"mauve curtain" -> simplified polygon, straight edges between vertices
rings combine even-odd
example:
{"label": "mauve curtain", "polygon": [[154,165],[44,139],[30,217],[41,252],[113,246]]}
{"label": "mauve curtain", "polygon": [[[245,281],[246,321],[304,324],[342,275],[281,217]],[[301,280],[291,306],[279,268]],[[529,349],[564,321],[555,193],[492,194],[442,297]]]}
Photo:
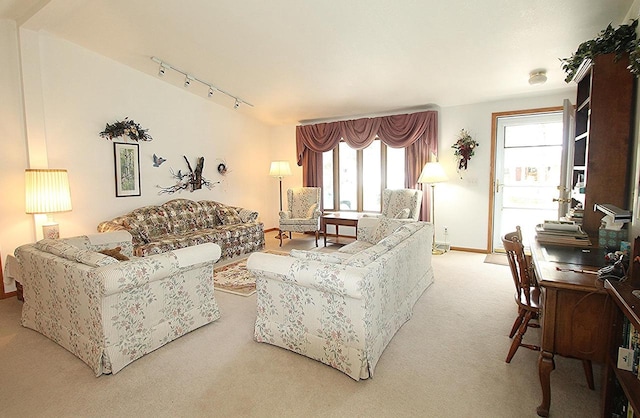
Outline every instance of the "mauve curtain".
{"label": "mauve curtain", "polygon": [[[298,161],[298,165],[303,167],[303,185],[311,187],[322,187],[322,153],[331,150],[337,146],[342,138],[353,149],[364,149],[377,137],[388,146],[396,148],[406,148],[405,159],[406,157],[405,169],[406,187],[423,189],[422,184],[417,184],[417,180],[423,167],[428,161],[431,154],[437,155],[437,111],[427,111],[416,113],[373,118],[369,118],[301,126],[296,127],[296,142]],[[421,219],[428,220],[429,216],[430,198],[429,193],[424,193]]]}

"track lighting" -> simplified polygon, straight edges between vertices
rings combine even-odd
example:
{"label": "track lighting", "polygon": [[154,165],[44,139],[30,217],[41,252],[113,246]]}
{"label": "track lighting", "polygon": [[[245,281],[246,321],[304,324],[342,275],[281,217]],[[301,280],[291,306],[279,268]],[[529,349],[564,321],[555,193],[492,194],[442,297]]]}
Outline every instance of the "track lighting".
{"label": "track lighting", "polygon": [[233,95],[215,86],[211,83],[202,80],[188,73],[173,66],[152,55],[151,60],[159,64],[160,66],[158,70],[158,76],[164,76],[167,70],[172,70],[185,76],[184,85],[185,88],[190,87],[193,81],[200,83],[208,88],[207,96],[211,99],[217,91],[226,96],[235,100],[233,108],[238,109],[241,103],[253,107],[253,105],[240,98]]}
{"label": "track lighting", "polygon": [[188,75],[185,76],[184,87],[187,88],[190,86],[190,85],[193,78]]}

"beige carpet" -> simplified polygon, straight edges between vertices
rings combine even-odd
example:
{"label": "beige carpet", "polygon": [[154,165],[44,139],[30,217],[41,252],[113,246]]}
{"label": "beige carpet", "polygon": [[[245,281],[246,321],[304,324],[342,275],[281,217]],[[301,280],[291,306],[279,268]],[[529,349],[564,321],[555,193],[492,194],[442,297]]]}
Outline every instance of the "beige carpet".
{"label": "beige carpet", "polygon": [[[399,330],[381,357],[373,378],[358,382],[323,364],[274,346],[252,341],[256,309],[255,296],[241,297],[221,292],[216,293],[222,317],[218,320],[174,341],[134,362],[115,375],[94,377],[89,367],[62,348],[39,334],[19,326],[21,304],[14,298],[0,301],[0,416],[13,417],[403,417],[536,417],[535,410],[541,399],[537,370],[537,353],[521,348],[509,365],[504,362],[510,341],[508,333],[516,314],[511,280],[507,267],[484,263],[485,255],[452,251],[433,259],[436,281],[419,299],[412,318]],[[552,374],[552,394],[551,417],[599,417],[601,368],[594,364],[596,391],[588,390],[580,361],[556,357],[556,369]],[[315,248],[314,241],[296,237],[281,248],[269,235],[269,248],[287,251],[293,248]],[[530,329],[524,340],[537,341],[540,330]]]}

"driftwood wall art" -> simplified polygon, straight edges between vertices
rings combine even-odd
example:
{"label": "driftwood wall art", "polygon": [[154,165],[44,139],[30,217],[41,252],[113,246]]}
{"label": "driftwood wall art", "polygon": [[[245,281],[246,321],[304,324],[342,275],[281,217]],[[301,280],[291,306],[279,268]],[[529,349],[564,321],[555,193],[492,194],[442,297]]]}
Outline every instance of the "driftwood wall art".
{"label": "driftwood wall art", "polygon": [[216,184],[221,182],[212,182],[203,177],[202,174],[204,166],[204,157],[199,157],[197,160],[195,169],[194,170],[185,155],[183,156],[188,168],[188,173],[183,173],[181,169],[176,172],[171,167],[170,172],[172,177],[176,180],[176,184],[168,187],[156,186],[161,189],[157,194],[171,194],[185,190],[192,192],[196,190],[200,190],[203,186],[211,189]]}

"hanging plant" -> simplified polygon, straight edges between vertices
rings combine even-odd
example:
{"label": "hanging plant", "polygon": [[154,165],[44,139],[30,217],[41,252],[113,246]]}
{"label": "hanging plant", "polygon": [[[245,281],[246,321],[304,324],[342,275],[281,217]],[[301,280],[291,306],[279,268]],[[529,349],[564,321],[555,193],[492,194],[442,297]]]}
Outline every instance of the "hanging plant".
{"label": "hanging plant", "polygon": [[479,143],[472,138],[468,132],[464,128],[460,132],[458,139],[452,146],[452,148],[455,149],[454,155],[458,158],[458,171],[467,169],[468,162],[474,154],[475,148],[479,146]]}
{"label": "hanging plant", "polygon": [[615,29],[610,24],[594,39],[581,43],[576,51],[571,57],[560,59],[562,63],[562,68],[566,74],[565,82],[569,83],[574,77],[579,67],[585,59],[592,59],[596,56],[612,53],[616,54],[615,59],[616,61],[621,58],[624,53],[636,51],[630,59],[629,71],[637,75],[640,73],[640,64],[638,61],[638,55],[640,55],[639,47],[636,41],[636,28],[638,24],[638,19],[633,19],[630,24],[624,24]]}
{"label": "hanging plant", "polygon": [[126,136],[132,140],[137,142],[140,141],[151,141],[153,138],[147,133],[148,129],[142,128],[139,124],[132,120],[126,118],[122,121],[117,121],[112,124],[106,123],[105,130],[99,133],[100,136],[107,139],[112,140],[119,137]]}

